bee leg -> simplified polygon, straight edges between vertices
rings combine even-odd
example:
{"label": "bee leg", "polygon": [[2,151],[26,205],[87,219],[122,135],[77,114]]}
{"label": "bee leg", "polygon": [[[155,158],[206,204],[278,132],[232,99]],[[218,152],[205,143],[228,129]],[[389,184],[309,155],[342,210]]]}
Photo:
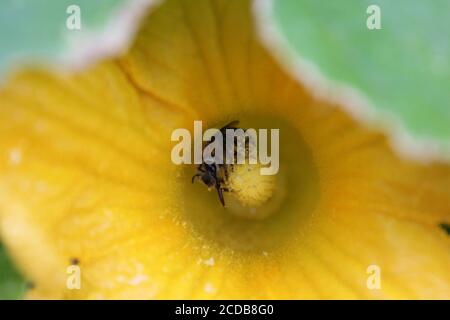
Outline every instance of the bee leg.
{"label": "bee leg", "polygon": [[217,190],[220,201],[223,207],[225,207],[225,203],[221,187],[217,184],[216,185],[216,190]]}
{"label": "bee leg", "polygon": [[197,178],[201,176],[201,174],[196,174],[192,177],[192,181],[191,179],[192,183],[194,183],[196,177]]}

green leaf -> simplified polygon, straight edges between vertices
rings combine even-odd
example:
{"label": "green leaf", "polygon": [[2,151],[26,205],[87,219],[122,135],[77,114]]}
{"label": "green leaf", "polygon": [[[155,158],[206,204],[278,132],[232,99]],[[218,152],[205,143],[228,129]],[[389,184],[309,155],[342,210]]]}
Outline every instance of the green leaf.
{"label": "green leaf", "polygon": [[[46,64],[69,66],[80,66],[93,59],[113,54],[122,49],[132,36],[140,17],[145,13],[145,9],[154,0],[1,0],[0,5],[0,76],[10,69],[25,64]],[[67,21],[75,12],[68,7],[73,5],[79,6],[81,29],[67,28]]]}
{"label": "green leaf", "polygon": [[25,293],[27,287],[26,282],[14,268],[12,262],[9,258],[5,248],[0,243],[0,300],[11,299],[19,299],[23,297]]}
{"label": "green leaf", "polygon": [[[425,1],[421,0],[342,0],[328,1],[306,0],[275,0],[257,4],[257,11],[262,19],[263,37],[268,41],[291,70],[294,65],[314,68],[298,68],[296,75],[306,83],[312,83],[309,79],[322,79],[312,84],[318,91],[333,88],[343,104],[350,104],[356,100],[350,98],[349,91],[358,99],[357,110],[352,109],[366,120],[387,130],[404,151],[421,152],[422,157],[434,156],[425,152],[437,152],[437,156],[450,159],[450,48],[450,0]],[[367,8],[373,4],[378,5],[381,10],[381,29],[369,30],[366,23],[368,17]],[[405,137],[414,143],[405,146]],[[349,89],[342,95],[342,88]],[[308,72],[313,71],[318,74],[312,75]],[[317,82],[326,82],[319,86]]]}

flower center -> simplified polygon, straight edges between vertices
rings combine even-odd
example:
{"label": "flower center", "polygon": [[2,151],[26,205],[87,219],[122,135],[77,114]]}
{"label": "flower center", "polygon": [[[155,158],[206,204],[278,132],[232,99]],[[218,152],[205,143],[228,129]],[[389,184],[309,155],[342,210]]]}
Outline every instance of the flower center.
{"label": "flower center", "polygon": [[227,185],[229,189],[243,205],[253,207],[261,205],[271,198],[272,195],[275,188],[275,182],[276,178],[275,175],[263,175],[260,173],[261,165],[257,164],[253,165],[249,164],[244,164],[242,165],[236,165],[232,168],[227,181]]}
{"label": "flower center", "polygon": [[269,213],[267,210],[261,210],[260,207],[265,205],[273,196],[277,185],[277,175],[262,175],[260,169],[263,167],[259,164],[240,164],[232,166],[229,170],[229,173],[226,185],[230,193],[234,199],[229,199],[229,207],[231,213],[244,218],[255,219],[261,219],[267,217]]}
{"label": "flower center", "polygon": [[[181,184],[177,195],[181,195],[179,202],[181,213],[180,220],[196,235],[195,239],[206,239],[212,244],[238,252],[249,251],[259,254],[264,251],[270,252],[289,243],[291,236],[298,235],[308,224],[313,215],[319,194],[317,173],[309,147],[303,140],[298,129],[290,123],[274,116],[267,116],[238,114],[229,117],[240,120],[239,126],[243,128],[268,129],[279,129],[279,171],[272,175],[261,174],[261,168],[268,165],[254,164],[238,164],[230,165],[224,187],[229,191],[223,193],[225,200],[225,209],[219,202],[216,190],[212,187],[209,193],[202,183],[191,183],[191,178],[198,169],[194,166],[186,166],[177,180]],[[213,122],[208,127],[220,127],[226,120]]]}

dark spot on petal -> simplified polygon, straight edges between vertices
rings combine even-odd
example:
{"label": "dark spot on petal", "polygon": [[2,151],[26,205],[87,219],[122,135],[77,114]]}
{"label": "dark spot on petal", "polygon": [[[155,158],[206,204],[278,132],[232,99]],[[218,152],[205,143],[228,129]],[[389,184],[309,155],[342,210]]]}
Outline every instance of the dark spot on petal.
{"label": "dark spot on petal", "polygon": [[29,290],[33,290],[35,288],[35,284],[33,282],[29,281],[27,281],[26,284],[26,289]]}
{"label": "dark spot on petal", "polygon": [[78,258],[71,258],[70,262],[72,266],[73,265],[78,265],[80,262]]}
{"label": "dark spot on petal", "polygon": [[450,235],[450,224],[445,223],[441,223],[439,226],[448,234],[446,235]]}

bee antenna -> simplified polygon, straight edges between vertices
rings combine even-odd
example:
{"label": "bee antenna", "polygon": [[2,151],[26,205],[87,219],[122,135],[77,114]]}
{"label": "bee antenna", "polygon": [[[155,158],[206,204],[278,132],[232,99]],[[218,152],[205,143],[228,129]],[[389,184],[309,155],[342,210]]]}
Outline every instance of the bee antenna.
{"label": "bee antenna", "polygon": [[195,178],[200,177],[200,174],[196,174],[192,177],[192,181],[191,179],[192,183],[194,183],[195,179]]}
{"label": "bee antenna", "polygon": [[234,120],[230,122],[221,129],[228,129],[226,128],[235,129],[235,127],[239,124],[239,120]]}

